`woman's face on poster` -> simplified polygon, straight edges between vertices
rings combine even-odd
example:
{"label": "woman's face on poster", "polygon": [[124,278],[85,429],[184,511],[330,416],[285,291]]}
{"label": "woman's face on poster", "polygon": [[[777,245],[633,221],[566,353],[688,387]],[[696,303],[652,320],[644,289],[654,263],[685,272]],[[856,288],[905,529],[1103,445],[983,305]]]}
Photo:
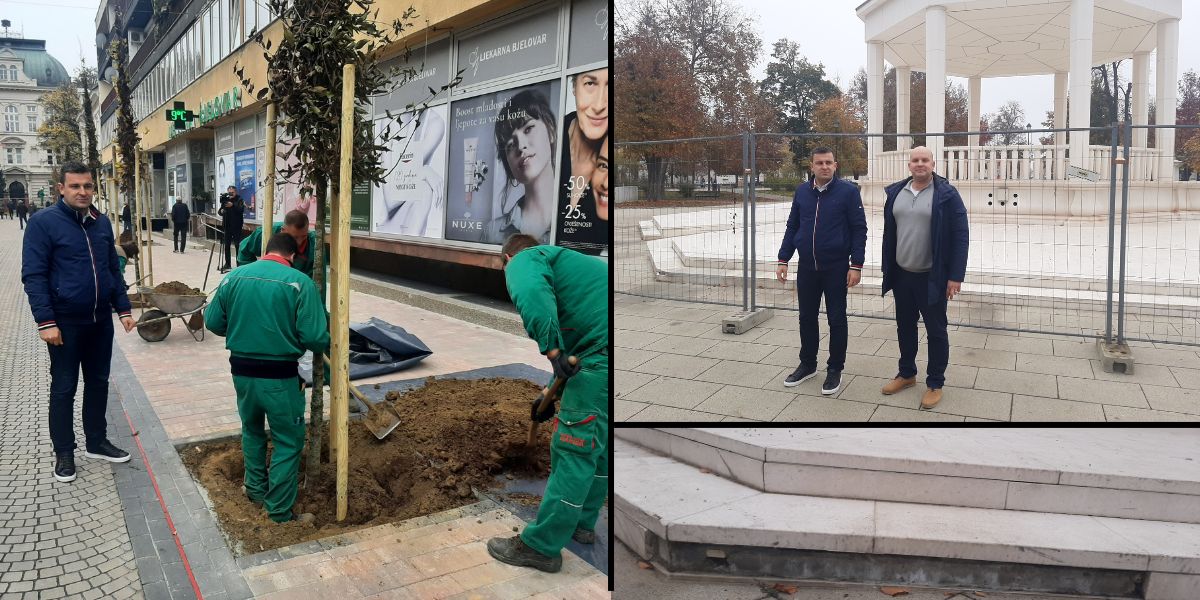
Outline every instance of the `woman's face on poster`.
{"label": "woman's face on poster", "polygon": [[514,130],[505,146],[506,159],[514,179],[523,184],[527,184],[543,173],[550,165],[552,150],[549,131],[545,123],[537,119],[531,119]]}
{"label": "woman's face on poster", "polygon": [[609,194],[608,181],[609,159],[609,141],[607,137],[602,142],[597,158],[597,163],[592,173],[590,183],[592,187],[596,205],[596,214],[597,218],[605,221],[609,220]]}
{"label": "woman's face on poster", "polygon": [[608,94],[609,70],[605,68],[578,74],[575,79],[574,92],[576,102],[577,118],[581,129],[587,139],[594,141],[599,140],[607,134],[608,128]]}

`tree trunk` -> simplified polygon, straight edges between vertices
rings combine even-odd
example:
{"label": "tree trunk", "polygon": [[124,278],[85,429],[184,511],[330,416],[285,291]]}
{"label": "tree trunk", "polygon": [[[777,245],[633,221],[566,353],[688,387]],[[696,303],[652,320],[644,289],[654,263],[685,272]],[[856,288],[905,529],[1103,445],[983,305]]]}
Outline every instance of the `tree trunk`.
{"label": "tree trunk", "polygon": [[[310,418],[308,426],[308,452],[306,460],[305,480],[315,479],[319,471],[321,460],[321,451],[325,429],[323,422],[324,401],[323,397],[324,377],[324,364],[321,356],[314,355],[312,363],[313,367],[313,384],[310,401]],[[325,237],[327,214],[327,181],[324,176],[316,176],[313,181],[317,207],[315,227],[317,244],[314,253],[313,278],[324,306],[326,297],[325,266],[326,262]]]}
{"label": "tree trunk", "polygon": [[659,156],[646,156],[646,161],[649,178],[648,200],[660,200],[665,198],[665,183],[664,178],[665,174],[664,163],[664,158]]}

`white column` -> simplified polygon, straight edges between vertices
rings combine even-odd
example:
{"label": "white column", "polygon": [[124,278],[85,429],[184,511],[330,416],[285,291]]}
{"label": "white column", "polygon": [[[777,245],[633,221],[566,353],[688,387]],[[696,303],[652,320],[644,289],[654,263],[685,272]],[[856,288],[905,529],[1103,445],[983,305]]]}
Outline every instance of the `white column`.
{"label": "white column", "polygon": [[[968,131],[979,131],[981,95],[981,77],[978,76],[968,77]],[[979,134],[968,135],[968,146],[979,146]]]}
{"label": "white column", "polygon": [[[1064,72],[1056,72],[1054,75],[1054,114],[1053,127],[1060,129],[1067,127],[1068,75]],[[1054,132],[1054,144],[1061,147],[1067,143],[1067,136],[1066,132]]]}
{"label": "white column", "polygon": [[[1070,15],[1070,99],[1070,128],[1083,128],[1090,127],[1090,99],[1093,21],[1094,15],[1094,0],[1072,0]],[[1070,132],[1070,164],[1085,168],[1089,168],[1088,152],[1089,132],[1085,131]]]}
{"label": "white column", "polygon": [[[907,66],[896,66],[896,96],[897,134],[910,134],[910,104],[911,68]],[[907,150],[911,148],[912,138],[905,136],[897,137],[897,150]]]}
{"label": "white column", "polygon": [[[867,70],[868,117],[867,134],[882,134],[883,116],[883,42],[869,41],[868,45]],[[882,137],[868,137],[868,174],[870,179],[882,179],[884,175],[880,172],[882,167],[879,155],[882,148]]]}
{"label": "white column", "polygon": [[[1133,68],[1132,81],[1133,85],[1132,124],[1136,126],[1148,124],[1148,102],[1149,84],[1148,80],[1149,58],[1149,52],[1134,52],[1132,64]],[[1133,129],[1131,145],[1137,147],[1145,147],[1147,142],[1147,129]]]}
{"label": "white column", "polygon": [[[946,68],[946,10],[944,6],[929,6],[925,13],[926,42],[926,133],[945,133],[945,90]],[[926,136],[926,144],[933,153],[936,169],[945,172],[944,158],[941,152],[945,145],[943,137]]]}
{"label": "white column", "polygon": [[[1178,74],[1178,19],[1166,19],[1157,23],[1157,60],[1156,67],[1158,72],[1156,96],[1156,125],[1174,125],[1176,121],[1176,113]],[[1175,134],[1173,129],[1155,129],[1156,145],[1159,149],[1159,180],[1174,181],[1177,177],[1174,170]]]}

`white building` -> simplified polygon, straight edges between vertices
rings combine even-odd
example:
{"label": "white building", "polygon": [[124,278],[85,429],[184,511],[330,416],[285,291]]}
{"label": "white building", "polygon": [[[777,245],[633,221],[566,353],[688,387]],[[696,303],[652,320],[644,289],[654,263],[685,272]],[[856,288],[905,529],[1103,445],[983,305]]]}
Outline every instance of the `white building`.
{"label": "white building", "polygon": [[3,173],[5,184],[3,195],[6,199],[31,197],[36,200],[38,190],[46,189],[46,199],[51,197],[52,183],[51,172],[56,159],[38,146],[37,130],[45,118],[39,101],[42,95],[70,80],[68,73],[61,63],[46,52],[44,40],[24,39],[17,32],[0,31],[0,144],[3,148],[0,158],[0,169]]}

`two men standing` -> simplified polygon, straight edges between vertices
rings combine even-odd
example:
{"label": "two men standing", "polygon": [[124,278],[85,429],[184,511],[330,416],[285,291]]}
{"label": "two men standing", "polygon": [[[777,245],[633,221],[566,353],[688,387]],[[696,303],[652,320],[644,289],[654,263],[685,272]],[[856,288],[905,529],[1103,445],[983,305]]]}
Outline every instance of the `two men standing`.
{"label": "two men standing", "polygon": [[[946,179],[934,174],[934,158],[929,148],[917,147],[910,152],[909,166],[911,177],[886,187],[881,268],[883,275],[882,294],[893,290],[900,356],[898,373],[880,392],[891,395],[916,384],[917,318],[924,318],[929,344],[927,387],[920,406],[930,410],[941,400],[949,354],[947,327],[947,303],[959,293],[966,269],[969,235],[966,208],[958,192]],[[800,366],[784,380],[784,386],[793,387],[815,375],[819,333],[817,321],[820,299],[824,295],[830,328],[830,355],[822,393],[829,395],[839,392],[847,345],[846,299],[848,288],[859,284],[867,231],[865,216],[858,189],[835,178],[837,163],[829,148],[817,148],[811,153],[814,178],[797,188],[778,259],[777,276],[781,282],[786,280],[787,264],[794,252],[800,251],[797,281],[801,338]]]}

